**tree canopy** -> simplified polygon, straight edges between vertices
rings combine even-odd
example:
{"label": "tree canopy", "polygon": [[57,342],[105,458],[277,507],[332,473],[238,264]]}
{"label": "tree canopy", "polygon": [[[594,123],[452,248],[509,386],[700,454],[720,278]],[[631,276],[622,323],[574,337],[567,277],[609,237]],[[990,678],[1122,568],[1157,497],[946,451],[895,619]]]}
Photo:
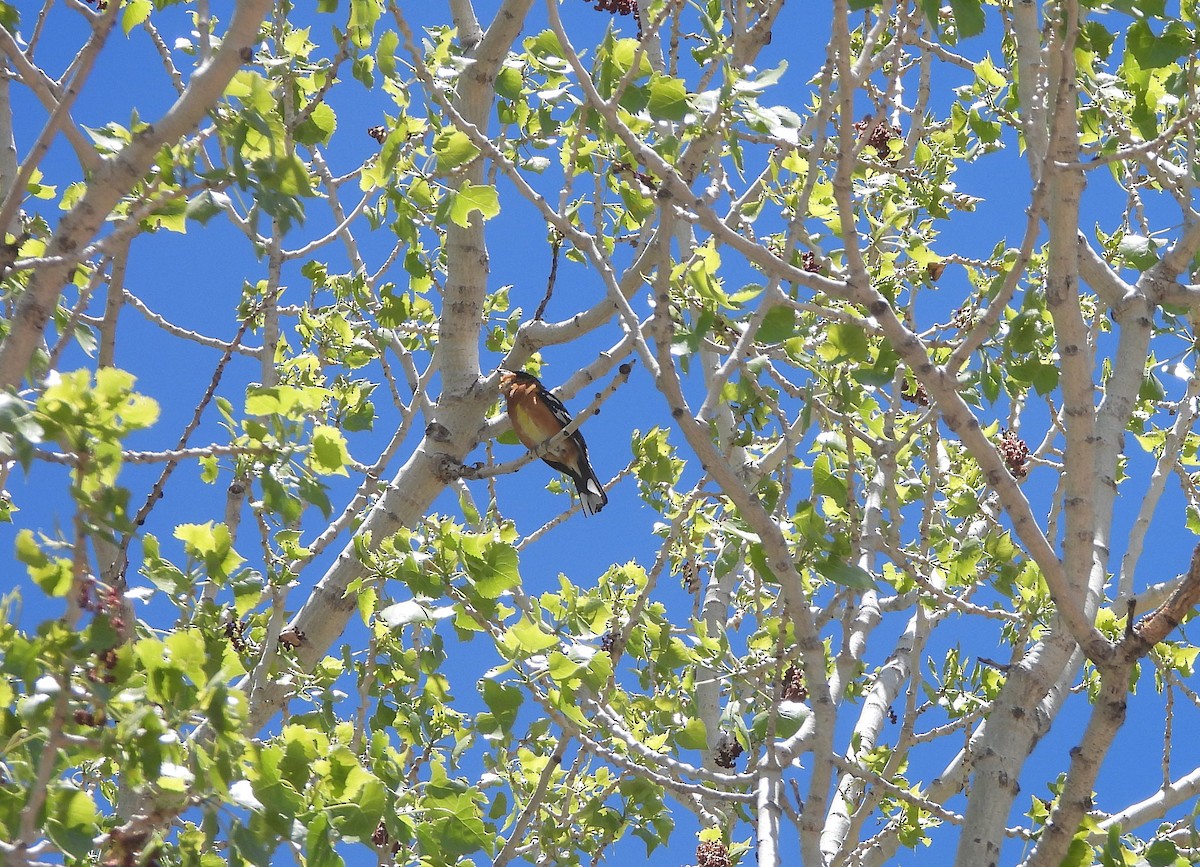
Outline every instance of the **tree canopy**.
{"label": "tree canopy", "polygon": [[[592,864],[629,858],[657,863],[859,865],[899,863],[1173,865],[1194,862],[1200,750],[1186,738],[1200,713],[1186,623],[1200,594],[1196,315],[1200,311],[1196,1],[834,0],[828,5],[779,0],[318,1],[46,0],[0,7],[0,454],[12,581],[0,604],[0,849],[7,864]],[[533,372],[575,417],[558,439],[527,450],[510,430],[499,370]],[[537,462],[578,431],[610,500],[600,514],[584,515],[569,479]]]}

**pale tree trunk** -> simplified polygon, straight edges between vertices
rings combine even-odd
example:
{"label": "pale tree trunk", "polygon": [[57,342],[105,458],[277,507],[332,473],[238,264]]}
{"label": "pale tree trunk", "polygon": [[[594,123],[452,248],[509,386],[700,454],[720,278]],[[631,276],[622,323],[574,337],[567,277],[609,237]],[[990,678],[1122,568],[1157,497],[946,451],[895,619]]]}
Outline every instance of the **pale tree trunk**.
{"label": "pale tree trunk", "polygon": [[[10,73],[8,62],[0,57],[0,202],[7,200],[12,194],[17,182],[18,166],[17,150],[14,137],[13,118],[9,77]],[[0,231],[14,235],[20,230],[15,213],[7,225],[0,227]]]}
{"label": "pale tree trunk", "polygon": [[[434,361],[442,380],[442,393],[428,421],[424,440],[387,486],[357,532],[302,603],[285,630],[298,637],[297,662],[305,670],[312,670],[342,633],[356,609],[355,597],[346,595],[347,586],[366,571],[355,550],[361,538],[370,550],[404,527],[415,526],[438,494],[460,474],[461,463],[479,442],[486,411],[496,400],[497,392],[487,387],[479,367],[479,335],[488,274],[486,246],[482,218],[476,214],[467,228],[451,224],[446,239],[448,274],[439,326],[438,348]],[[505,0],[472,53],[473,62],[458,84],[457,110],[472,124],[485,129],[494,96],[494,78],[521,28],[533,0]],[[248,731],[258,731],[291,696],[291,684],[270,678],[271,645],[245,683],[249,697]],[[458,178],[458,184],[483,182],[483,164],[479,159]],[[459,3],[461,13],[474,20],[469,4]]]}

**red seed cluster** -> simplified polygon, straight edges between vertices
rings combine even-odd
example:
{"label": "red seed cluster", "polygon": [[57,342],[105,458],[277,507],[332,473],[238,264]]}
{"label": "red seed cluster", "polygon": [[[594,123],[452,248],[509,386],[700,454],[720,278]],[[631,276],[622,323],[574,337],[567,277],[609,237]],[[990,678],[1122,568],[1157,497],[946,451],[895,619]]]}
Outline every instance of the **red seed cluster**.
{"label": "red seed cluster", "polygon": [[901,397],[908,402],[921,406],[930,406],[930,400],[924,384],[918,381],[914,380],[911,386],[907,383],[901,390]]}
{"label": "red seed cluster", "polygon": [[249,644],[245,637],[248,625],[245,621],[237,621],[231,616],[226,622],[223,627],[224,633],[231,646],[239,653],[243,653],[250,649]]}
{"label": "red seed cluster", "polygon": [[108,616],[111,624],[116,631],[122,631],[126,625],[122,614],[121,595],[115,587],[102,584],[91,576],[81,582],[78,600],[81,609],[96,614],[104,614]]}
{"label": "red seed cluster", "polygon": [[115,669],[119,661],[116,647],[95,653],[95,659],[86,670],[86,676],[92,683],[103,683],[107,684],[115,682],[115,677],[109,673]]}
{"label": "red seed cluster", "polygon": [[596,11],[605,11],[610,13],[624,16],[627,15],[638,15],[638,9],[636,0],[594,0]]}
{"label": "red seed cluster", "polygon": [[1006,429],[1002,434],[998,445],[998,449],[1010,473],[1017,479],[1024,479],[1028,473],[1028,468],[1026,464],[1030,451],[1026,443],[1014,432]]}
{"label": "red seed cluster", "polygon": [[697,867],[728,867],[732,864],[726,846],[721,841],[702,841],[697,847]]}
{"label": "red seed cluster", "polygon": [[377,846],[383,846],[390,842],[390,837],[383,821],[381,820],[372,835],[371,839],[373,844]]}
{"label": "red seed cluster", "polygon": [[682,562],[681,567],[681,573],[684,588],[690,593],[695,593],[699,591],[700,587],[700,580],[699,565],[694,558],[689,557]]}
{"label": "red seed cluster", "polygon": [[78,708],[73,713],[73,718],[76,723],[85,726],[95,728],[103,727],[107,721],[106,714],[101,710],[89,710],[82,708]]}
{"label": "red seed cluster", "polygon": [[782,679],[781,698],[786,701],[800,702],[805,700],[808,695],[804,680],[803,673],[794,663],[789,665]]}
{"label": "red seed cluster", "polygon": [[639,9],[636,0],[588,0],[595,3],[594,7],[595,11],[607,12],[611,14],[624,16],[632,15],[638,26],[638,40],[642,38],[642,24]]}
{"label": "red seed cluster", "polygon": [[381,820],[371,837],[371,841],[377,848],[382,849],[389,846],[393,855],[399,852],[401,847],[399,841],[392,841],[383,820]]}
{"label": "red seed cluster", "polygon": [[977,310],[968,306],[964,306],[956,309],[951,319],[951,325],[961,330],[966,330],[974,326],[978,318]]}
{"label": "red seed cluster", "polygon": [[714,758],[714,763],[720,767],[728,769],[733,769],[739,756],[743,753],[743,748],[733,735],[727,732],[722,734],[721,738],[716,747]]}
{"label": "red seed cluster", "polygon": [[890,152],[889,143],[902,137],[902,131],[898,126],[887,124],[883,122],[876,122],[873,116],[868,114],[860,121],[853,125],[860,138],[864,133],[868,134],[867,144],[874,147],[880,158],[892,163],[896,157]]}
{"label": "red seed cluster", "polygon": [[615,655],[621,636],[620,630],[613,628],[604,634],[601,641],[601,649],[607,652],[611,655]]}
{"label": "red seed cluster", "polygon": [[622,161],[615,161],[612,166],[613,172],[617,174],[627,173],[633,176],[647,188],[656,192],[659,190],[659,183],[647,174],[638,170],[629,164]]}

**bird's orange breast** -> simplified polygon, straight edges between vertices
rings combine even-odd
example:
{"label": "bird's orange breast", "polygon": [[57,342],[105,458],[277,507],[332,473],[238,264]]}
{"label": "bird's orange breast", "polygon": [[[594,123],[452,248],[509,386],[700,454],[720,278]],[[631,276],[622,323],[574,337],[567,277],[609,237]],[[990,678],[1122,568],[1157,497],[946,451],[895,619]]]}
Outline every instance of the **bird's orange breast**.
{"label": "bird's orange breast", "polygon": [[[514,406],[510,404],[509,409],[510,420],[518,437],[527,448],[534,449],[556,433],[554,429],[544,430],[539,426],[536,419],[521,405]],[[568,461],[574,456],[573,445],[568,438],[559,443],[552,449],[546,452],[545,456],[562,462]]]}

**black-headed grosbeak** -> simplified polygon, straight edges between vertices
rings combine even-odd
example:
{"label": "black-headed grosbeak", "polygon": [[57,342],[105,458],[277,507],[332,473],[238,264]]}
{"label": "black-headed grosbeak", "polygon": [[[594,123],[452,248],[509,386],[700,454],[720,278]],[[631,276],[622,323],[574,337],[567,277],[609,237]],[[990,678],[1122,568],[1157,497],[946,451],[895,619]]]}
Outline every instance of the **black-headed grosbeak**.
{"label": "black-headed grosbeak", "polygon": [[[535,376],[524,372],[501,369],[500,389],[506,400],[506,408],[515,433],[528,449],[533,450],[565,428],[573,420],[565,407]],[[543,456],[544,462],[571,478],[579,495],[584,513],[589,515],[600,511],[609,500],[602,484],[590,465],[586,444],[580,431],[576,430]]]}

